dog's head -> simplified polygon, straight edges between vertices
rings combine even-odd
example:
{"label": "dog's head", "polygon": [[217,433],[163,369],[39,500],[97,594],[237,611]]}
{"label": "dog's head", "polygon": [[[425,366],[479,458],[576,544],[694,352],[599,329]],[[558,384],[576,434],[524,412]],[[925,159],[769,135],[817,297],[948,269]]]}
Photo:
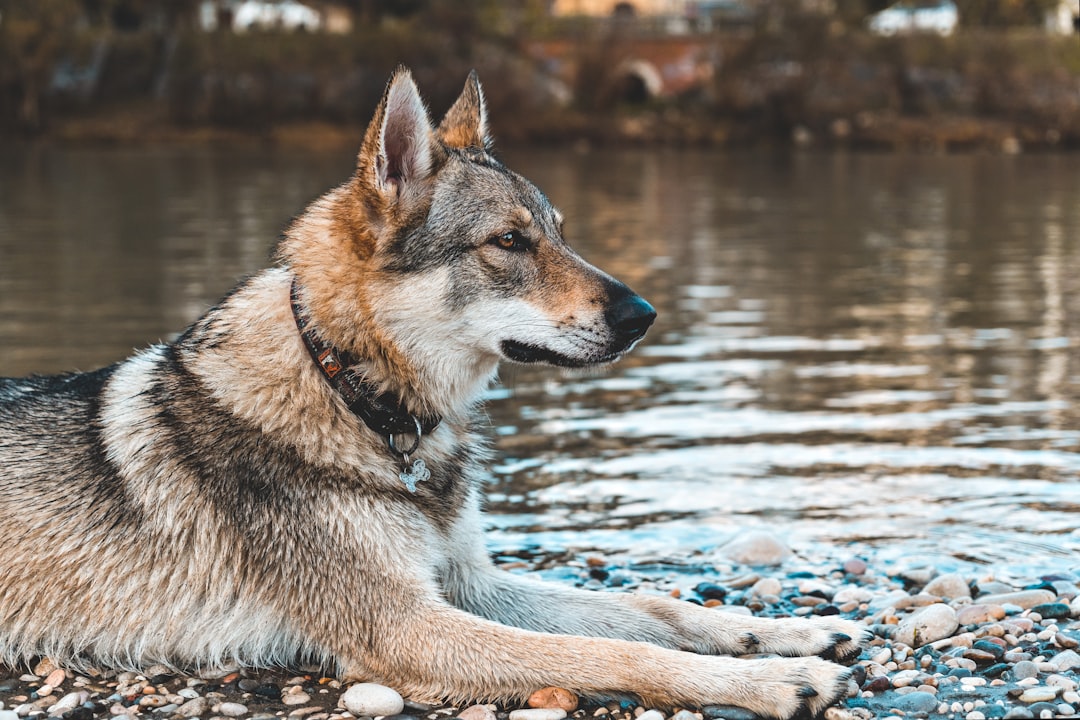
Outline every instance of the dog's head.
{"label": "dog's head", "polygon": [[[320,271],[337,275],[335,308],[349,307],[344,295],[355,294],[354,323],[375,331],[403,359],[436,372],[460,373],[464,363],[474,372],[490,374],[498,360],[580,367],[614,361],[640,341],[656,316],[652,307],[626,286],[584,261],[564,240],[562,216],[539,189],[492,157],[483,95],[475,72],[438,127],[433,127],[409,72],[400,69],[392,78],[364,138],[353,180],[324,199],[333,207],[329,229],[348,254],[337,253],[336,267]],[[291,257],[306,284],[304,258]]]}

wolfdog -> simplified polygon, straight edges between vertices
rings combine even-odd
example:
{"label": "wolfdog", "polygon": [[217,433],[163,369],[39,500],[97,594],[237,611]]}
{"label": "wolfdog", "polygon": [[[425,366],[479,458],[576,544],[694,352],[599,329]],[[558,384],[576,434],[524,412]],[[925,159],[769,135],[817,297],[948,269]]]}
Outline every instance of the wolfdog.
{"label": "wolfdog", "polygon": [[[580,367],[614,362],[642,338],[656,316],[652,307],[628,287],[585,262],[564,241],[563,217],[537,188],[493,157],[482,90],[475,74],[436,128],[407,69],[394,73],[363,139],[353,177],[313,202],[284,232],[273,266],[245,280],[176,339],[94,372],[0,381],[0,660],[13,665],[43,655],[68,666],[202,668],[231,662],[262,667],[317,661],[346,679],[368,678],[419,701],[518,700],[545,686],[562,686],[587,696],[634,694],[650,704],[670,706],[736,705],[775,719],[820,714],[847,690],[849,671],[837,663],[859,653],[865,630],[842,618],[768,619],[741,616],[650,595],[597,593],[528,579],[495,569],[482,540],[481,488],[488,451],[479,400],[501,361]],[[725,658],[757,652],[788,657]]]}

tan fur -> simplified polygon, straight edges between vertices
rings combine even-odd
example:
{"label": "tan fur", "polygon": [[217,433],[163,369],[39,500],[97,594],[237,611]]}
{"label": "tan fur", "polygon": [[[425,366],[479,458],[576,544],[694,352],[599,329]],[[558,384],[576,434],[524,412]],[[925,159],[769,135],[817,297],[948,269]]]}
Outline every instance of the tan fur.
{"label": "tan fur", "polygon": [[[171,344],[155,346],[114,367],[71,377],[0,380],[0,609],[0,658],[12,663],[43,654],[67,665],[212,667],[232,660],[261,667],[314,659],[350,678],[380,681],[416,700],[519,701],[541,686],[559,685],[590,696],[632,693],[658,705],[733,704],[773,718],[820,714],[847,690],[848,670],[823,658],[853,657],[865,639],[861,626],[838,618],[772,620],[732,615],[661,597],[587,592],[496,570],[483,546],[480,492],[489,453],[477,404],[502,359],[588,365],[613,361],[633,347],[655,316],[646,302],[580,258],[562,240],[562,217],[535,188],[491,157],[483,95],[474,75],[436,131],[407,72],[396,72],[364,138],[354,178],[314,202],[289,228],[279,250],[280,265],[246,281]],[[398,395],[411,412],[439,414],[443,422],[416,446],[433,475],[410,493],[402,483],[403,458],[354,415],[312,362],[295,324],[289,301],[292,284],[321,337],[356,356],[365,379]],[[795,657],[747,660],[715,656],[759,652]],[[509,231],[520,231],[521,247],[493,242]]]}

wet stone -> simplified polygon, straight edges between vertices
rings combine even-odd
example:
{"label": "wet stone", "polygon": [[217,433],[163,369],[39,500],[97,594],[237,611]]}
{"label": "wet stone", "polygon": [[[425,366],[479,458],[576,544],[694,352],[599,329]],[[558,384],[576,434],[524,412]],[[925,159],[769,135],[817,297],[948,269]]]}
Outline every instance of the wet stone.
{"label": "wet stone", "polygon": [[1012,674],[1014,679],[1019,680],[1037,677],[1039,672],[1038,667],[1034,662],[1028,661],[1020,661],[1015,664],[1012,669]]}
{"label": "wet stone", "polygon": [[703,582],[697,585],[694,589],[696,593],[706,600],[710,599],[723,600],[729,592],[725,587],[712,583]]}
{"label": "wet stone", "polygon": [[1031,612],[1037,613],[1044,619],[1054,619],[1069,618],[1071,614],[1069,604],[1056,603],[1046,603],[1037,605],[1031,608]]}
{"label": "wet stone", "polygon": [[897,708],[914,713],[923,712],[927,713],[934,712],[938,705],[938,700],[935,695],[927,692],[919,691],[915,691],[898,698],[895,704]]}
{"label": "wet stone", "polygon": [[1004,720],[1032,720],[1035,718],[1035,714],[1027,707],[1014,707],[1006,712],[1004,716]]}
{"label": "wet stone", "polygon": [[254,692],[260,685],[259,681],[249,678],[244,678],[239,680],[237,684],[239,689],[245,692]]}
{"label": "wet stone", "polygon": [[757,720],[757,715],[748,710],[734,706],[724,705],[714,705],[702,708],[702,712],[705,718],[709,720]]}
{"label": "wet stone", "polygon": [[280,700],[282,693],[281,688],[275,684],[269,683],[259,685],[252,690],[255,695],[273,700]]}

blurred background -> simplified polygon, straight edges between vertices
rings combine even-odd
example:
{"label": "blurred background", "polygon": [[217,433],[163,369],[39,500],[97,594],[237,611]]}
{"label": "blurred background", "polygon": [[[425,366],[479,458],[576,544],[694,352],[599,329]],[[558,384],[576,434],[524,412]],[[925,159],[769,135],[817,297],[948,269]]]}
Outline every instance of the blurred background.
{"label": "blurred background", "polygon": [[400,62],[411,66],[434,109],[447,107],[469,67],[496,81],[486,87],[493,117],[504,141],[573,140],[732,145],[759,143],[866,147],[999,148],[1074,147],[1080,140],[1080,42],[1076,36],[1077,0],[393,0],[3,0],[0,4],[0,126],[6,134],[46,134],[66,138],[118,140],[232,132],[282,138],[300,135],[305,142],[365,123],[390,71]]}
{"label": "blurred background", "polygon": [[803,562],[861,557],[903,567],[977,568],[1000,577],[1080,572],[1080,365],[1080,43],[1077,0],[505,0],[280,0],[0,0],[0,376],[93,369],[181,331],[244,275],[262,268],[288,219],[351,173],[360,136],[394,66],[409,64],[437,120],[457,95],[471,67],[481,71],[499,152],[508,165],[536,182],[567,215],[567,238],[584,256],[627,282],[657,306],[660,319],[640,347],[617,366],[587,376],[507,366],[487,405],[499,447],[491,493],[492,552],[534,568],[562,568],[591,553],[614,565],[651,564],[662,572],[710,571],[725,540],[750,528],[770,528]]}

